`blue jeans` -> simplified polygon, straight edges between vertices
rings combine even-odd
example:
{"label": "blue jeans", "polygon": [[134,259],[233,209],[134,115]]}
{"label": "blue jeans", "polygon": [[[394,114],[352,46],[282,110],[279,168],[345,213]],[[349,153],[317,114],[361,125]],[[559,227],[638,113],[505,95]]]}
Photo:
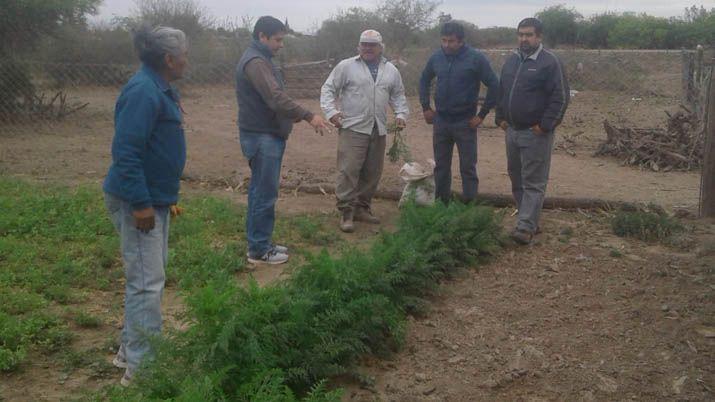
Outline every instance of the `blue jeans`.
{"label": "blue jeans", "polygon": [[286,144],[286,140],[270,134],[264,133],[240,132],[240,142],[242,151],[249,163],[251,174],[248,196],[248,208],[246,222],[246,226],[249,256],[253,258],[259,258],[272,249],[272,236],[275,220],[275,204],[278,197],[281,165]]}
{"label": "blue jeans", "polygon": [[466,202],[473,201],[476,197],[478,191],[477,160],[477,130],[469,127],[469,119],[454,121],[449,121],[437,115],[433,124],[433,144],[434,156],[436,165],[434,171],[436,197],[446,203],[450,201],[452,176],[451,169],[454,145],[456,144],[459,156],[459,166],[462,183],[462,200]]}
{"label": "blue jeans", "polygon": [[169,207],[155,207],[155,228],[144,234],[136,228],[130,204],[110,194],[105,193],[105,203],[112,221],[120,236],[121,250],[126,278],[124,323],[121,337],[129,372],[134,371],[151,351],[148,337],[160,334],[162,325],[161,302],[165,281],[165,271],[168,255]]}

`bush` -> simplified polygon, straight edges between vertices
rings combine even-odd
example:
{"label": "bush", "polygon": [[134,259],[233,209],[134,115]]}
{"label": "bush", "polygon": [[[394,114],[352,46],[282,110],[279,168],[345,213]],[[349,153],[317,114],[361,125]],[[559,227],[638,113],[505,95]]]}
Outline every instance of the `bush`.
{"label": "bush", "polygon": [[674,234],[682,231],[683,227],[674,219],[662,213],[658,213],[649,211],[639,211],[633,212],[619,211],[613,219],[612,223],[612,227],[615,234],[622,237],[634,237],[646,241],[665,240]]}
{"label": "bush", "polygon": [[14,121],[22,110],[24,104],[34,96],[35,88],[31,81],[32,80],[26,66],[10,58],[0,61],[0,122],[5,121]]}

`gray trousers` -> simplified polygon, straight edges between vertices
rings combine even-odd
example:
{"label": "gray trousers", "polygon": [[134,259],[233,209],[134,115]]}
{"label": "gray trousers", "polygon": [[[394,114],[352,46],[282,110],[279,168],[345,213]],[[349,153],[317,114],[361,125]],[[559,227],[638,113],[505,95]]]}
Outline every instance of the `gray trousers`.
{"label": "gray trousers", "polygon": [[379,183],[383,169],[386,144],[386,136],[380,136],[376,125],[370,135],[353,131],[348,129],[340,129],[339,134],[337,160],[338,175],[336,187],[337,208],[342,211],[349,211],[359,208],[370,209],[371,202]]}
{"label": "gray trousers", "polygon": [[459,166],[462,183],[462,195],[463,201],[468,202],[474,200],[478,192],[477,159],[477,130],[469,127],[468,119],[455,122],[449,122],[444,120],[437,115],[434,120],[433,131],[433,148],[436,165],[434,170],[435,178],[435,187],[436,197],[446,203],[450,200],[452,176],[451,169],[454,145],[456,144],[459,157]]}
{"label": "gray trousers", "polygon": [[518,130],[508,127],[506,134],[506,147],[508,172],[512,183],[512,191],[518,211],[517,229],[526,231],[534,234],[539,224],[539,220],[544,198],[549,175],[551,157],[554,139],[554,132],[537,135],[530,129]]}

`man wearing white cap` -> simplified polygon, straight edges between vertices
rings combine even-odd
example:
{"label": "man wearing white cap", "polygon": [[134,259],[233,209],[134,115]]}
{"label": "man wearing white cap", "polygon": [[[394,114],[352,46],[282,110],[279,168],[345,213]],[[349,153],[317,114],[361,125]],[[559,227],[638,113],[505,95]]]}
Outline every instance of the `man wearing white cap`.
{"label": "man wearing white cap", "polygon": [[339,128],[338,153],[337,157],[338,175],[336,188],[337,206],[342,213],[340,229],[345,232],[354,232],[354,220],[375,224],[379,224],[379,219],[372,214],[371,203],[381,177],[384,162],[387,128],[387,105],[393,109],[396,125],[404,129],[408,112],[407,102],[400,73],[395,66],[382,57],[383,47],[381,34],[374,30],[366,30],[361,34],[358,47],[359,55],[343,60],[334,68],[321,89],[321,107],[332,124]]}

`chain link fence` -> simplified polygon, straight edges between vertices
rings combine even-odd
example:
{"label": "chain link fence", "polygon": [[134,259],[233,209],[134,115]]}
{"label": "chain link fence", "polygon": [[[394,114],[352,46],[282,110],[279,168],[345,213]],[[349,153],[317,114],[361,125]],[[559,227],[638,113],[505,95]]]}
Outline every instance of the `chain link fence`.
{"label": "chain link fence", "polygon": [[[20,131],[23,126],[77,119],[81,120],[88,117],[111,118],[115,100],[121,87],[137,69],[138,65],[124,64],[43,63],[28,61],[5,61],[0,64],[0,131]],[[592,92],[600,94],[607,100],[603,111],[619,112],[625,99],[661,98],[673,103],[679,102],[684,95],[681,80],[683,72],[683,57],[680,51],[617,51],[561,50],[555,52],[563,59],[573,92]],[[282,65],[290,96],[303,99],[318,99],[321,86],[336,61],[323,60],[307,63]],[[192,64],[186,77],[176,83],[184,97],[191,97],[192,92],[216,89],[231,90],[234,82],[235,64],[231,63]],[[431,51],[426,49],[412,52],[395,61],[402,74],[408,96],[416,96],[421,71]],[[497,75],[511,50],[485,50]],[[201,102],[211,102],[211,97],[203,96]]]}

